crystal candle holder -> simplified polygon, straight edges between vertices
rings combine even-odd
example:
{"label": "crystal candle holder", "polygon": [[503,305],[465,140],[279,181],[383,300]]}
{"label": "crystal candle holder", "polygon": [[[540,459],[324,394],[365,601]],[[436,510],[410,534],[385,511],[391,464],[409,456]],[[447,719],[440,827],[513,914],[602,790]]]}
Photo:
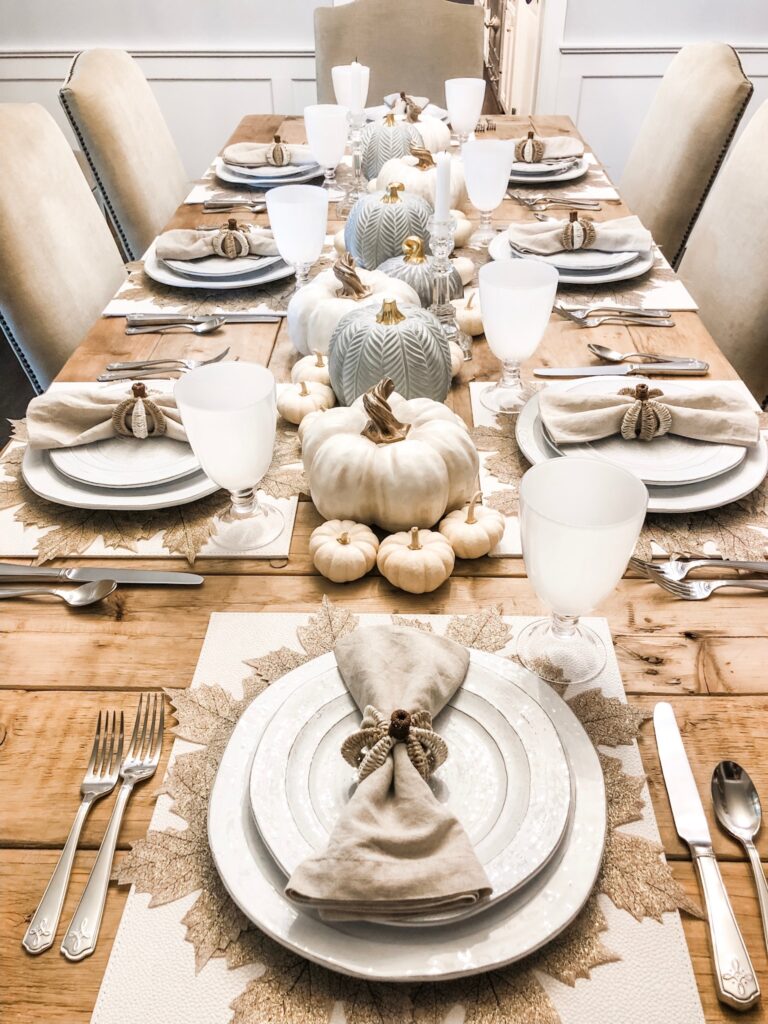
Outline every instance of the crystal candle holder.
{"label": "crystal candle holder", "polygon": [[451,292],[450,281],[453,271],[449,258],[453,251],[456,226],[453,219],[437,220],[433,218],[428,224],[430,246],[432,254],[432,268],[434,276],[433,289],[433,302],[429,308],[439,321],[445,337],[458,345],[467,361],[472,358],[472,338],[460,329],[457,321],[455,308],[450,300]]}
{"label": "crystal candle holder", "polygon": [[362,174],[362,130],[365,123],[366,116],[364,111],[356,112],[350,111],[349,117],[350,131],[349,135],[352,160],[353,175],[351,184],[344,197],[337,205],[337,214],[348,214],[355,204],[366,192],[365,181]]}

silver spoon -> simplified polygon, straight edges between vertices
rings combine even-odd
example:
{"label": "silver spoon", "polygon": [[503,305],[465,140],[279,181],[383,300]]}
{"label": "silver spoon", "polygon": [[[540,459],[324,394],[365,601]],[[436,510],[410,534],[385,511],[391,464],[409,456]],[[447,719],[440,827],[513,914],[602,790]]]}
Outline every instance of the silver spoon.
{"label": "silver spoon", "polygon": [[0,599],[36,595],[48,595],[57,597],[72,607],[83,607],[101,601],[115,591],[117,585],[116,581],[106,579],[84,584],[74,589],[69,590],[41,588],[0,588]]}
{"label": "silver spoon", "polygon": [[[667,356],[658,354],[644,353],[622,353],[600,344],[590,342],[587,346],[591,352],[599,358],[612,363],[620,363],[626,361],[669,362],[688,362],[680,357]],[[648,325],[653,325],[651,320]]]}
{"label": "silver spoon", "polygon": [[204,335],[217,330],[226,323],[225,317],[212,317],[207,320],[195,323],[186,323],[182,322],[164,325],[142,326],[128,326],[125,330],[126,335],[133,335],[155,333],[160,334],[181,329],[187,330],[196,335]]}
{"label": "silver spoon", "polygon": [[748,773],[737,762],[725,760],[719,763],[713,773],[711,785],[712,799],[716,816],[723,829],[743,844],[749,858],[756,884],[766,946],[768,949],[768,889],[759,854],[753,842],[761,827],[761,805],[757,791]]}

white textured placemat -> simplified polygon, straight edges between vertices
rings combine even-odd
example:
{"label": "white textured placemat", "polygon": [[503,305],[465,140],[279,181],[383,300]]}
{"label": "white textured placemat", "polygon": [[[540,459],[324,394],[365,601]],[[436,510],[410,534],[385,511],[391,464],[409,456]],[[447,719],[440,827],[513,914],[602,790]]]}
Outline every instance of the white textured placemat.
{"label": "white textured placemat", "polygon": [[[145,1024],[159,1020],[169,1024],[227,1024],[232,1015],[229,1005],[262,970],[254,965],[228,971],[223,959],[213,959],[195,976],[193,946],[185,941],[182,918],[196,897],[149,909],[150,896],[130,891],[92,1018],[92,1024]],[[610,1021],[625,1024],[705,1024],[679,913],[666,913],[662,924],[649,918],[639,922],[601,895],[600,904],[610,928],[603,936],[607,945],[622,957],[620,961],[595,968],[589,980],[578,980],[572,989],[545,975],[538,975],[564,1024],[596,1024]],[[237,698],[242,695],[241,680],[247,672],[243,662],[283,646],[299,650],[295,629],[307,621],[307,614],[213,613],[191,686],[217,682]],[[626,700],[606,620],[587,619],[609,646],[608,666],[589,686],[599,686],[607,696]],[[642,791],[645,807],[643,819],[622,828],[657,842],[660,838],[647,788]],[[637,743],[609,750],[629,774],[638,775],[643,771]],[[150,828],[184,827],[183,822],[169,811],[169,797],[160,795]],[[514,637],[531,619],[518,617],[508,619],[513,637],[505,652],[514,652]],[[424,616],[438,633],[446,628],[449,616]],[[389,615],[360,615],[361,626],[390,621]],[[176,739],[170,759],[195,748],[193,744]],[[338,1007],[333,1016],[334,1024],[344,1020]],[[450,1024],[460,1024],[461,1016],[450,1013]],[[265,1009],[264,1024],[275,1019]]]}

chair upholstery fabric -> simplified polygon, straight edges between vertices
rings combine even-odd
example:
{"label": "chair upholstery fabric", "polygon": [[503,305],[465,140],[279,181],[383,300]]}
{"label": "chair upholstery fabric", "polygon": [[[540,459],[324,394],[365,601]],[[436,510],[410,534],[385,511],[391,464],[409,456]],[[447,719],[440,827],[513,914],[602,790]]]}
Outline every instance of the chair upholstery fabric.
{"label": "chair upholstery fabric", "polygon": [[483,8],[441,0],[355,0],[339,7],[317,7],[314,15],[318,98],[321,103],[335,103],[331,72],[333,66],[347,64],[356,59],[370,67],[369,105],[381,104],[383,96],[400,91],[425,96],[438,105],[445,105],[444,81],[456,77],[483,77]]}
{"label": "chair upholstery fabric", "polygon": [[0,104],[0,287],[0,326],[14,349],[35,389],[40,393],[56,375],[126,276],[114,239],[68,143],[49,113],[38,104]]}
{"label": "chair upholstery fabric", "polygon": [[737,53],[727,44],[706,42],[685,46],[671,62],[636,138],[625,168],[620,187],[622,196],[632,211],[640,217],[671,264],[677,267],[688,238],[753,91],[752,83],[745,77]]}
{"label": "chair upholstery fabric", "polygon": [[691,236],[679,270],[680,275],[699,305],[702,320],[719,346],[760,403],[768,394],[768,222],[764,169],[768,155],[768,104],[766,100],[753,116],[733,149],[714,186]]}
{"label": "chair upholstery fabric", "polygon": [[187,176],[177,149],[152,90],[138,65],[127,52],[111,49],[93,49],[76,54],[59,94],[60,100],[95,176],[113,224],[128,259],[138,259],[157,234],[161,231],[185,196],[189,187]]}

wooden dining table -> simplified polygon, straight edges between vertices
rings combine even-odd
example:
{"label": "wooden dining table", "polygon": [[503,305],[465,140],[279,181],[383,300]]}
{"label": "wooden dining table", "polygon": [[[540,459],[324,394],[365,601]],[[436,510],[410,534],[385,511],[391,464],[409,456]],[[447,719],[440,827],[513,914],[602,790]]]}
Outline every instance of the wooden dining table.
{"label": "wooden dining table", "polygon": [[[140,692],[190,685],[211,612],[294,612],[315,610],[324,595],[356,612],[467,613],[492,604],[510,616],[545,613],[528,580],[520,557],[457,561],[453,576],[435,592],[418,597],[397,590],[376,573],[350,584],[334,585],[317,573],[308,554],[308,536],[322,520],[309,499],[300,502],[288,561],[201,559],[196,568],[206,576],[202,587],[121,587],[102,604],[78,611],[53,602],[4,600],[0,614],[0,1017],[4,1024],[75,1024],[89,1020],[127,894],[112,884],[95,955],[77,964],[63,959],[56,947],[36,958],[24,953],[20,942],[69,831],[98,710],[117,708],[131,722]],[[597,613],[607,616],[629,702],[649,711],[662,698],[674,707],[707,814],[717,856],[764,993],[768,993],[768,967],[755,890],[742,848],[718,828],[708,794],[712,769],[722,758],[734,758],[747,768],[764,799],[768,801],[768,684],[759,677],[762,658],[768,659],[768,600],[758,592],[728,591],[699,604],[678,600],[629,571]],[[58,375],[60,381],[93,381],[109,361],[161,356],[207,357],[229,345],[230,356],[267,364],[279,380],[287,380],[296,357],[285,323],[233,324],[202,338],[185,333],[126,336],[123,318],[105,317],[96,322]],[[737,377],[695,312],[674,312],[675,328],[606,326],[588,331],[554,316],[524,375],[537,365],[562,366],[594,362],[586,347],[593,340],[623,351],[659,350],[708,360],[711,380]],[[666,855],[677,878],[692,895],[698,892],[688,850],[675,833],[650,724],[642,729],[640,747]],[[708,1024],[739,1018],[716,1000],[704,921],[684,917],[684,927]],[[111,809],[111,800],[97,803],[84,829],[62,920],[69,920],[92,864]],[[146,832],[173,739],[168,720],[161,768],[152,783],[138,788],[128,808],[118,843],[122,852]],[[496,378],[499,363],[479,339],[447,398],[451,407],[471,424],[468,381]],[[276,133],[289,142],[304,141],[302,119],[260,114],[243,118],[229,141],[265,141]],[[220,221],[197,205],[180,205],[168,227],[187,227]],[[134,559],[100,559],[100,564],[173,569],[187,568],[182,559]],[[543,134],[577,134],[568,117],[533,117],[534,129]],[[530,126],[530,118],[496,117],[496,139],[521,134]],[[533,217],[529,211],[508,198],[494,217],[498,223]],[[596,219],[611,219],[631,212],[619,200],[603,202]],[[766,999],[746,1019],[768,1022]],[[238,212],[239,220],[265,223],[265,216]],[[768,834],[758,844],[763,859],[768,855]]]}

